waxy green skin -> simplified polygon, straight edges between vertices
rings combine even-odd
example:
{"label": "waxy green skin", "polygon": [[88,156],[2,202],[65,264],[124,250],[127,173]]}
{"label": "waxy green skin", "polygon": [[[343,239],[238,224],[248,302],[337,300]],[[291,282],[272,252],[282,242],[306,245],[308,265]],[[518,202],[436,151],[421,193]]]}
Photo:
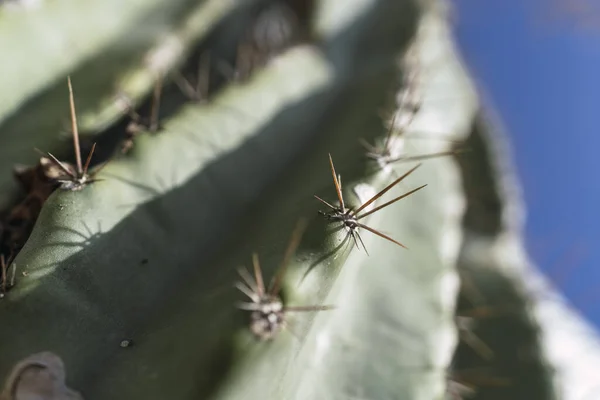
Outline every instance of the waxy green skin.
{"label": "waxy green skin", "polygon": [[[161,123],[164,129],[152,135],[139,135],[129,155],[112,160],[97,177],[102,179],[75,192],[57,191],[46,201],[33,233],[15,261],[20,275],[16,286],[0,304],[0,367],[0,376],[6,376],[17,361],[43,349],[58,354],[66,365],[69,386],[82,393],[86,400],[187,399],[333,400],[350,398],[431,400],[443,396],[446,372],[457,339],[452,315],[457,291],[455,265],[461,234],[461,188],[457,165],[449,158],[428,160],[405,181],[410,189],[427,183],[428,187],[366,218],[364,222],[407,245],[407,250],[367,232],[362,236],[370,255],[342,243],[345,232],[329,232],[333,226],[317,212],[322,208],[312,195],[336,202],[327,155],[331,153],[344,180],[344,199],[354,208],[415,165],[397,163],[384,170],[366,156],[359,139],[373,143],[386,137],[386,129],[376,114],[396,89],[396,61],[414,36],[419,14],[416,2],[379,0],[373,2],[320,0],[312,28],[320,46],[303,46],[290,50],[253,75],[247,83],[231,83],[209,103],[181,105]],[[234,287],[237,266],[246,264],[249,255],[258,251],[265,276],[274,275],[292,228],[299,217],[308,217],[308,228],[283,280],[282,304],[332,304],[337,308],[325,312],[299,313],[292,318],[294,334],[282,329],[271,341],[260,342],[250,333],[248,315],[234,306],[244,297]],[[425,82],[429,94],[456,93],[459,99],[449,107],[425,103],[421,131],[443,119],[448,131],[460,137],[467,129],[478,105],[448,43],[435,37],[435,30],[444,24],[433,18],[422,23],[433,31],[432,37],[426,36],[421,51],[424,59],[442,57],[445,61]],[[203,29],[177,25],[187,52],[191,47],[191,36],[198,37],[221,18],[220,9],[209,0],[196,21]],[[78,112],[93,114],[89,97],[101,103],[106,94],[93,92],[84,73],[74,82]],[[117,74],[107,81],[149,93],[154,79],[137,63],[137,75]],[[58,133],[35,146],[56,152]],[[399,184],[375,205],[408,191]],[[49,100],[44,100],[43,114],[50,114]],[[18,113],[23,116],[32,105],[24,104]],[[424,143],[418,152],[433,150]]]}

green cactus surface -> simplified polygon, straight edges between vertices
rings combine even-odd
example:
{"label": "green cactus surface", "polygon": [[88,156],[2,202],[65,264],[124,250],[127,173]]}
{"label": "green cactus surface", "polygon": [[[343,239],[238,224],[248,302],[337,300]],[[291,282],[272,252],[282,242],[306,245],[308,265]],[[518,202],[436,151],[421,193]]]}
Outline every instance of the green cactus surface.
{"label": "green cactus surface", "polygon": [[[471,270],[478,287],[488,287],[465,254],[477,209],[470,172],[480,171],[492,156],[479,156],[474,126],[482,107],[454,48],[447,19],[438,2],[401,0],[229,1],[91,1],[80,3],[47,0],[34,9],[0,7],[0,52],[11,62],[1,76],[0,121],[0,217],[8,214],[20,197],[12,170],[15,164],[34,164],[36,147],[73,163],[66,77],[71,76],[84,156],[97,141],[92,168],[103,165],[94,182],[77,191],[57,189],[47,199],[24,246],[10,262],[4,284],[14,273],[14,283],[0,301],[0,377],[6,377],[5,400],[25,400],[52,376],[54,390],[42,399],[130,400],[143,399],[284,400],[409,399],[445,399],[451,363],[470,368],[481,360],[464,350],[455,323],[461,270]],[[247,298],[234,286],[240,265],[252,270],[252,254],[257,253],[266,283],[277,274],[294,228],[301,218],[308,226],[283,275],[281,299],[285,306],[335,306],[327,310],[286,314],[286,324],[273,340],[258,340],[249,330],[250,314],[236,306]],[[328,157],[333,160],[346,205],[355,209],[417,165],[417,161],[378,163],[368,158],[362,140],[406,157],[449,151],[449,141],[466,140],[471,152],[428,159],[365,210],[369,210],[422,185],[428,186],[360,220],[363,224],[406,245],[406,249],[361,227],[359,233],[366,249],[318,212],[328,210],[314,195],[335,206],[339,205]],[[240,46],[248,32],[272,32],[256,23],[273,6],[283,6],[298,19],[278,28],[296,38],[279,49],[263,50],[261,62],[242,80]],[[147,113],[156,81],[162,84],[159,128],[154,132],[139,131],[126,155],[118,150],[129,118],[116,98],[123,93],[141,114]],[[211,92],[200,102],[189,101],[172,81],[177,73],[197,70],[199,56],[210,50],[212,74],[231,64],[236,76],[211,76]],[[410,126],[388,139],[388,125],[406,111],[400,100],[409,71],[400,62],[411,48],[421,68],[417,84],[423,101]],[[552,398],[551,377],[542,353],[535,350],[530,377],[540,398],[510,383],[502,394],[531,399]],[[484,333],[493,350],[516,343],[539,346],[536,322],[523,310],[529,331],[503,345]],[[19,382],[15,377],[40,359],[42,374]],[[527,294],[519,294],[521,310],[526,308]],[[411,140],[411,136],[428,135],[429,140]],[[309,20],[299,11],[311,8]]]}

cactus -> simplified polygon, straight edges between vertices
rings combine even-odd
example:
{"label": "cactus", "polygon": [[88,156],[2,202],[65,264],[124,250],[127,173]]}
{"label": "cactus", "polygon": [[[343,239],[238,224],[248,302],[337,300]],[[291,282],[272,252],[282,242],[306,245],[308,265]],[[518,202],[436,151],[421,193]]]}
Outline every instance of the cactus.
{"label": "cactus", "polygon": [[[49,1],[34,9],[0,8],[0,35],[24,38],[19,48],[0,41],[4,56],[25,65],[24,53],[44,60],[26,72],[10,70],[0,78],[0,91],[11,94],[0,102],[0,164],[1,205],[9,213],[34,198],[41,205],[17,231],[5,220],[0,251],[4,257],[0,314],[0,376],[7,376],[4,398],[23,400],[18,381],[29,363],[45,358],[58,386],[43,399],[237,399],[442,399],[448,389],[475,382],[459,369],[483,363],[493,371],[502,343],[466,323],[458,327],[490,347],[491,357],[478,358],[460,344],[456,321],[460,271],[469,270],[478,288],[490,287],[465,254],[475,213],[471,174],[480,179],[494,155],[486,154],[487,140],[478,125],[481,105],[452,45],[445,15],[438,2],[333,0],[270,2],[200,1],[90,2],[77,5]],[[259,308],[276,333],[253,335],[248,315],[235,306],[246,299],[234,286],[239,265],[248,265],[254,252],[260,255],[260,271],[244,290],[264,288],[257,277],[279,276],[272,309]],[[67,75],[72,83],[77,119],[69,134],[80,133],[83,150],[96,151],[91,168],[107,163],[90,181],[80,182],[85,172],[79,154],[73,168],[61,132],[68,109]],[[535,395],[521,398],[551,398],[553,392],[543,353],[536,351],[526,361]],[[527,294],[516,293],[524,334],[507,340],[511,356],[518,353],[517,345],[539,346],[535,322],[525,309]],[[421,107],[406,107],[408,68],[401,61],[409,49],[424,67],[416,85],[424,94]],[[177,90],[188,70],[197,71],[199,59],[210,52],[208,85],[190,84],[209,92]],[[34,146],[56,155],[17,175],[30,194],[21,202],[11,171],[15,164],[35,162]],[[492,394],[520,396],[525,393],[518,375],[497,378],[491,371]],[[306,220],[306,230],[294,253],[284,251],[297,220]],[[324,311],[285,315],[285,330],[280,309],[292,305],[311,305]],[[447,143],[467,139],[471,152],[456,155]],[[36,392],[48,382],[34,378],[21,390]],[[51,53],[39,32],[58,35]],[[273,34],[274,15],[286,15],[278,36]],[[494,208],[476,216],[476,222],[499,215]],[[328,219],[318,213],[324,202],[333,210]],[[35,37],[25,26],[34,20],[39,30]],[[52,190],[69,174],[65,188],[81,190]],[[361,218],[346,211],[365,206]],[[122,106],[123,93],[137,110]],[[150,115],[161,118],[148,124],[138,123]],[[413,133],[438,140],[410,140]],[[284,253],[285,274],[276,275]],[[493,281],[501,282],[504,272],[495,270]],[[415,170],[415,158],[430,158]],[[69,49],[68,57],[58,57],[58,49]],[[377,113],[383,108],[391,111],[383,118]],[[488,389],[474,388],[474,397]],[[486,177],[495,183],[499,172]]]}

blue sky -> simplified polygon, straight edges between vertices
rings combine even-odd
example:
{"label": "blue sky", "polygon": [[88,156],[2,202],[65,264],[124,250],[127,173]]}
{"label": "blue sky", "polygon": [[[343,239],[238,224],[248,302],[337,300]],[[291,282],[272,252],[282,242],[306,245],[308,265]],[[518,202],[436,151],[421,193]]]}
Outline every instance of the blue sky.
{"label": "blue sky", "polygon": [[592,9],[576,14],[559,8],[553,19],[549,17],[551,3],[591,3],[590,0],[453,0],[457,13],[455,33],[464,58],[475,77],[493,102],[508,132],[527,206],[526,239],[530,256],[562,290],[576,307],[600,329],[600,211],[600,3]]}

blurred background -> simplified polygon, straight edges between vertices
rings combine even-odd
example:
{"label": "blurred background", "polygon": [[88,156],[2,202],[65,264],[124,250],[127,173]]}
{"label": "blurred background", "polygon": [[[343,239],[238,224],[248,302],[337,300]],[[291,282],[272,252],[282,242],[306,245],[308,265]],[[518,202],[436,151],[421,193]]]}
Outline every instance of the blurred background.
{"label": "blurred background", "polygon": [[600,293],[598,289],[600,252],[596,239],[600,236],[600,220],[597,209],[600,202],[600,181],[594,176],[600,165],[599,151],[600,139],[596,131],[600,121],[600,79],[597,74],[600,68],[600,2],[585,0],[511,0],[499,1],[451,0],[455,8],[454,22],[456,38],[467,64],[480,89],[499,114],[508,134],[527,209],[525,233],[527,249],[532,260],[582,314],[598,329],[600,325]]}

